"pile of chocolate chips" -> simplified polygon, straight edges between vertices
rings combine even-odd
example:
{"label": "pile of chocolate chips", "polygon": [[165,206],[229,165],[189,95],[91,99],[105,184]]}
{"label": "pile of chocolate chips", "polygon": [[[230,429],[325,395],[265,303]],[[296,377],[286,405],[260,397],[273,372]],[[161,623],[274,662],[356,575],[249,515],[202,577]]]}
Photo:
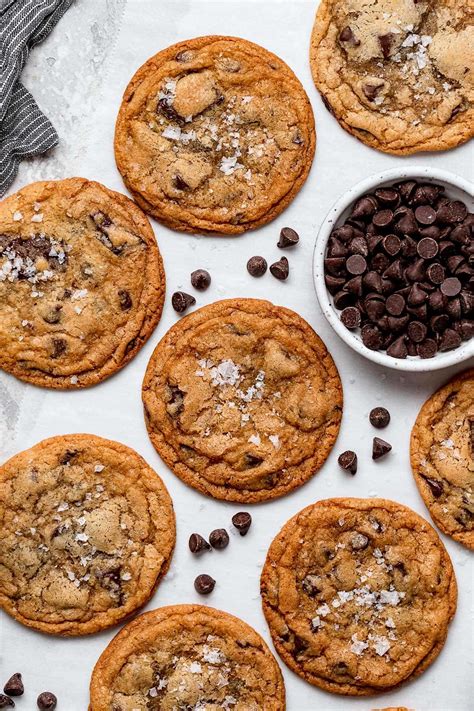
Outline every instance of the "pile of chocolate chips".
{"label": "pile of chocolate chips", "polygon": [[461,201],[451,199],[445,195],[443,186],[408,180],[390,187],[381,187],[357,200],[344,224],[334,229],[328,241],[325,262],[325,280],[328,291],[333,295],[334,306],[341,311],[341,321],[349,330],[360,329],[363,344],[372,350],[383,350],[390,356],[403,359],[410,355],[430,359],[439,351],[450,351],[474,336],[474,216]]}

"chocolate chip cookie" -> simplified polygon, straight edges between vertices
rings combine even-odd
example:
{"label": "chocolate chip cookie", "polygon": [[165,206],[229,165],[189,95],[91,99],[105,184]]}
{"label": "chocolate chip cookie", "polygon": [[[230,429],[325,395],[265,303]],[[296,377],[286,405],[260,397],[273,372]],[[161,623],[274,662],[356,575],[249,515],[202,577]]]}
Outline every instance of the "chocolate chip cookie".
{"label": "chocolate chip cookie", "polygon": [[474,369],[470,369],[456,376],[446,385],[433,394],[422,407],[413,429],[411,439],[411,462],[416,484],[433,520],[442,532],[474,551]]}
{"label": "chocolate chip cookie", "polygon": [[159,321],[164,301],[165,279],[162,261],[152,229],[146,217],[131,200],[94,182],[79,178],[30,184],[0,203],[0,367],[21,379],[41,386],[64,389],[79,388],[95,384],[116,372],[136,355]]}
{"label": "chocolate chip cookie", "polygon": [[168,568],[175,541],[175,523],[172,502],[162,481],[136,452],[118,443],[87,434],[52,437],[9,459],[0,470],[0,607],[24,625],[50,634],[84,635],[112,626],[128,616],[146,603]]}
{"label": "chocolate chip cookie", "polygon": [[263,639],[248,625],[241,620],[221,611],[198,605],[177,605],[158,609],[140,616],[119,632],[100,657],[92,674],[89,711],[120,711],[144,709],[189,709],[241,711],[285,711],[285,692],[283,679],[277,663]]}
{"label": "chocolate chip cookie", "polygon": [[150,59],[136,72],[125,92],[116,124],[115,143],[116,163],[125,183],[143,209],[171,228],[179,231],[224,234],[237,234],[264,224],[275,218],[293,199],[307,178],[315,151],[315,133],[312,109],[302,85],[286,64],[272,53],[246,40],[233,37],[209,36],[185,41],[163,50]]}
{"label": "chocolate chip cookie", "polygon": [[147,427],[153,444],[164,461],[185,483],[213,497],[230,501],[247,502],[265,501],[282,495],[305,483],[322,465],[328,456],[338,434],[342,408],[342,386],[335,364],[321,340],[308,324],[294,312],[262,300],[234,299],[217,302],[200,309],[178,322],[158,344],[148,365],[143,384],[143,397]]}
{"label": "chocolate chip cookie", "polygon": [[388,153],[401,154],[448,149],[467,141],[474,133],[474,27],[472,23],[472,8],[459,0],[323,0],[318,9],[312,35],[310,56],[313,78],[329,111],[336,117],[342,127],[368,145]]}
{"label": "chocolate chip cookie", "polygon": [[286,524],[271,544],[261,578],[263,608],[276,649],[288,666],[308,682],[334,693],[359,696],[379,694],[421,674],[436,658],[444,644],[449,624],[456,610],[457,588],[450,558],[436,533],[426,521],[405,506],[388,500],[340,498],[321,501],[302,510]]}

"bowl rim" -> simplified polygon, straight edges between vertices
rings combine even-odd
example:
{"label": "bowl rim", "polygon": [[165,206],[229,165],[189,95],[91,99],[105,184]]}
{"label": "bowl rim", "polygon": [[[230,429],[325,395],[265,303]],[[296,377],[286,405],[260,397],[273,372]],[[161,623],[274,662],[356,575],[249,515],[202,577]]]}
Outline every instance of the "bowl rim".
{"label": "bowl rim", "polygon": [[328,212],[319,229],[314,246],[312,270],[313,282],[321,309],[328,322],[343,341],[350,347],[369,360],[383,366],[402,371],[415,372],[434,371],[460,363],[474,356],[474,339],[464,342],[457,349],[441,354],[437,353],[432,359],[423,359],[409,356],[405,359],[394,358],[381,351],[372,351],[363,344],[359,335],[349,330],[343,325],[333,304],[324,279],[324,260],[327,242],[342,213],[358,198],[378,185],[412,178],[430,182],[440,182],[463,191],[472,200],[473,190],[469,182],[460,176],[442,169],[425,166],[410,165],[402,168],[393,168],[375,173],[361,180],[337,199]]}

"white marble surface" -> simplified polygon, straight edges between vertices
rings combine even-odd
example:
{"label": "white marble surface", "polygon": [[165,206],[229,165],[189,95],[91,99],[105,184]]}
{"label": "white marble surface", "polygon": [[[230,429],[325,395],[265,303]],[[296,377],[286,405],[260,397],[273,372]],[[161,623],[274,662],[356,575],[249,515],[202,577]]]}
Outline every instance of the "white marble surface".
{"label": "white marble surface", "polygon": [[[178,528],[177,547],[170,571],[147,607],[183,602],[203,602],[241,616],[270,641],[259,600],[259,573],[270,541],[288,518],[312,501],[333,496],[383,496],[401,501],[427,517],[410,472],[408,456],[409,433],[420,405],[429,394],[460,367],[431,374],[403,375],[372,365],[347,348],[331,330],[318,308],[311,279],[311,256],[316,232],[325,214],[341,192],[372,172],[407,164],[438,166],[472,179],[472,147],[464,146],[447,153],[420,155],[406,159],[385,155],[367,148],[345,133],[325,110],[311,80],[307,55],[315,2],[311,0],[83,0],[78,0],[47,41],[32,53],[24,79],[59,130],[61,144],[49,157],[23,164],[12,191],[32,180],[82,175],[125,191],[114,163],[112,145],[114,122],[123,89],[137,67],[154,53],[172,43],[193,36],[218,33],[241,36],[261,44],[285,59],[303,82],[315,111],[318,134],[316,157],[309,180],[288,210],[271,225],[237,238],[194,237],[176,234],[153,222],[165,262],[168,284],[168,299],[160,325],[138,357],[120,374],[91,390],[70,393],[48,392],[21,383],[0,373],[0,460],[48,436],[68,432],[87,431],[119,440],[137,449],[164,478],[175,503]],[[176,319],[168,300],[176,288],[189,288],[189,273],[198,266],[209,269],[214,279],[211,288],[197,298],[200,305],[231,296],[263,297],[296,310],[316,328],[332,352],[342,375],[345,399],[344,417],[338,444],[321,472],[297,492],[273,503],[252,507],[253,528],[246,538],[233,535],[227,551],[194,561],[187,549],[187,538],[194,529],[207,535],[214,527],[227,526],[238,507],[207,499],[182,484],[163,464],[148,440],[142,417],[140,388],[145,366],[155,344]],[[378,707],[403,704],[418,711],[468,711],[473,708],[473,559],[464,548],[443,537],[454,563],[459,585],[459,607],[443,652],[422,678],[394,692],[372,700],[332,696],[308,685],[283,666],[289,711],[366,711]],[[17,706],[20,711],[34,711],[36,694],[47,688],[59,696],[58,711],[86,711],[88,699],[88,682],[94,662],[116,630],[82,639],[64,640],[28,631],[3,614],[0,618],[0,680],[21,670],[28,690]],[[291,224],[301,235],[300,245],[288,254],[292,274],[285,284],[269,276],[253,281],[244,270],[248,257],[262,253],[270,262],[282,255],[275,245],[280,227]],[[373,464],[370,454],[373,432],[366,418],[370,408],[380,403],[389,407],[393,417],[385,437],[393,443],[393,451],[385,460]],[[337,466],[337,452],[353,447],[359,454],[359,471],[354,478],[346,476]],[[217,579],[216,589],[208,599],[197,597],[192,582],[199,572],[207,572]]]}

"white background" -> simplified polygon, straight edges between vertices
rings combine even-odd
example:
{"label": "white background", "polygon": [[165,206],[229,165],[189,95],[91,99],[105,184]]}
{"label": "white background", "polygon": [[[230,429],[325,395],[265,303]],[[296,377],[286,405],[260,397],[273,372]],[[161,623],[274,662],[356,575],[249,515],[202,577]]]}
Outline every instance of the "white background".
{"label": "white background", "polygon": [[[309,39],[316,2],[312,0],[208,0],[79,0],[61,21],[49,39],[31,54],[24,80],[60,131],[61,144],[50,157],[22,165],[12,191],[33,180],[81,175],[125,192],[114,162],[112,146],[114,123],[122,92],[135,70],[152,54],[177,41],[205,34],[230,34],[253,40],[276,53],[292,67],[307,90],[315,113],[318,138],[315,161],[309,179],[290,207],[272,224],[237,238],[185,236],[153,223],[166,268],[168,291],[163,318],[147,345],[127,368],[99,386],[80,392],[50,392],[23,384],[5,374],[0,374],[0,460],[49,436],[83,431],[119,440],[139,451],[164,479],[175,505],[179,535],[171,569],[147,607],[196,601],[232,612],[250,623],[271,643],[259,601],[259,575],[269,543],[286,520],[310,502],[333,496],[381,496],[398,500],[428,517],[411,475],[408,454],[410,428],[423,401],[460,367],[431,374],[403,375],[374,365],[356,355],[334,334],[320,312],[314,292],[311,273],[312,249],[319,225],[334,201],[356,182],[376,171],[409,164],[437,166],[472,179],[472,148],[465,146],[445,153],[420,155],[403,160],[369,149],[344,132],[324,108],[311,80],[308,58]],[[194,560],[187,548],[188,535],[195,530],[207,535],[214,527],[230,527],[230,518],[240,507],[210,500],[182,484],[163,464],[149,442],[143,421],[140,390],[146,365],[156,343],[177,318],[170,305],[170,294],[179,287],[189,291],[189,273],[199,267],[210,270],[213,280],[210,290],[197,296],[198,305],[233,296],[266,298],[296,310],[319,332],[334,357],[343,381],[345,403],[342,429],[334,451],[319,474],[292,495],[268,504],[250,507],[254,522],[246,539],[232,534],[229,549]],[[417,681],[375,700],[333,696],[308,685],[283,666],[289,711],[371,710],[375,707],[405,705],[418,711],[466,711],[473,708],[473,567],[468,551],[444,536],[459,582],[459,607],[441,656]],[[0,619],[0,681],[17,671],[23,672],[27,691],[16,707],[23,711],[34,711],[36,695],[44,689],[55,691],[59,699],[58,711],[86,711],[88,700],[88,682],[95,661],[117,629],[82,639],[60,639],[31,632],[4,615]],[[268,275],[259,280],[249,277],[244,266],[251,255],[262,254],[271,263],[283,254],[275,247],[281,226],[293,226],[301,235],[299,247],[287,252],[292,273],[285,284]],[[393,452],[377,464],[371,461],[371,442],[374,434],[366,415],[376,404],[389,407],[393,420],[383,435],[393,444]],[[359,453],[359,472],[353,478],[338,469],[337,454],[351,447]],[[210,598],[201,598],[193,590],[194,577],[204,571],[218,580]]]}

